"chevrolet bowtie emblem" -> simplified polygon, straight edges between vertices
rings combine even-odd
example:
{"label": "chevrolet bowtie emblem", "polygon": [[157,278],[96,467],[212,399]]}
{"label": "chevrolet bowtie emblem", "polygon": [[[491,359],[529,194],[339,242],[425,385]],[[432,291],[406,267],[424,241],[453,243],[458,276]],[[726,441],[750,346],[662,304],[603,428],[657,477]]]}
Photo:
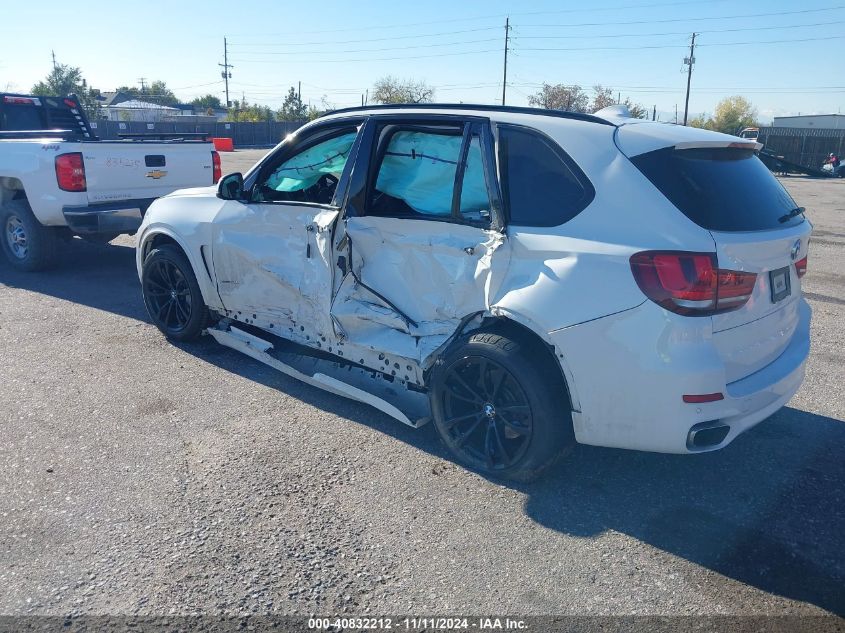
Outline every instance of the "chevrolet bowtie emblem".
{"label": "chevrolet bowtie emblem", "polygon": [[146,174],[146,178],[159,179],[167,175],[167,171],[156,170],[154,170],[149,172]]}

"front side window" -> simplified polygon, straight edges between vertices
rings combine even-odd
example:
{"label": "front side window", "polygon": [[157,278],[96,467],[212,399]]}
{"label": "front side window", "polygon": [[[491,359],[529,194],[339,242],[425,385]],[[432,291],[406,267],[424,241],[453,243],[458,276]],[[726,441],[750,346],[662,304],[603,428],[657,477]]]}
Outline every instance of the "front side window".
{"label": "front side window", "polygon": [[[477,222],[490,222],[490,205],[478,134],[471,134],[466,145],[463,126],[413,127],[385,126],[379,135],[380,157],[377,161],[377,169],[367,214],[380,216],[454,219]],[[465,166],[460,170],[461,159],[465,152]],[[460,186],[460,194],[456,197],[456,186]]]}
{"label": "front side window", "polygon": [[279,165],[272,168],[257,189],[257,201],[269,202],[278,201],[292,201],[322,204],[331,204],[339,180],[344,169],[358,130],[350,129],[314,143],[306,144],[302,150],[287,158]]}
{"label": "front side window", "polygon": [[503,193],[510,223],[515,225],[541,227],[557,226],[570,220],[583,210],[592,200],[595,194],[593,187],[572,160],[552,141],[543,135],[525,128],[510,126],[499,126],[499,159],[501,168]]}

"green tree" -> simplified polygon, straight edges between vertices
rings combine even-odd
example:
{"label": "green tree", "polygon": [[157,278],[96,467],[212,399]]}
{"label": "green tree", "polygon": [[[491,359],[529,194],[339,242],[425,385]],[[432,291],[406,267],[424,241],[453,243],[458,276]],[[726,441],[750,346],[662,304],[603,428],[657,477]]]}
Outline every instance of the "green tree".
{"label": "green tree", "polygon": [[689,121],[690,126],[708,129],[734,135],[738,134],[745,127],[758,127],[757,118],[757,111],[749,100],[741,96],[731,96],[723,99],[717,104],[713,118],[701,115]]}
{"label": "green tree", "polygon": [[44,80],[38,82],[31,88],[31,94],[38,96],[57,96],[62,97],[72,94],[77,95],[86,114],[91,119],[99,118],[100,106],[97,98],[100,94],[99,90],[89,88],[79,68],[63,64],[57,64]]}
{"label": "green tree", "polygon": [[641,104],[631,101],[630,98],[626,97],[622,104],[626,106],[631,114],[632,118],[643,119],[647,119],[649,112],[647,108]]}
{"label": "green tree", "polygon": [[191,103],[194,107],[205,109],[222,109],[222,102],[218,97],[211,94],[208,94],[204,96],[195,98]]}
{"label": "green tree", "polygon": [[122,92],[129,95],[133,98],[146,102],[167,106],[172,106],[180,102],[171,89],[169,89],[164,81],[160,80],[154,80],[150,84],[146,84],[142,87],[136,87],[122,86],[116,89],[118,92]]}
{"label": "green tree", "polygon": [[578,85],[551,84],[543,83],[542,88],[536,93],[528,97],[529,105],[541,108],[557,110],[564,110],[574,112],[587,112],[590,102],[588,95]]}
{"label": "green tree", "polygon": [[295,89],[291,87],[285,98],[281,108],[277,111],[277,120],[284,121],[301,121],[306,119],[308,114],[308,106],[303,103],[299,95]]}
{"label": "green tree", "polygon": [[434,98],[434,88],[422,81],[417,81],[410,79],[401,80],[391,76],[380,78],[374,85],[373,100],[378,103],[387,104],[402,104],[431,103]]}
{"label": "green tree", "polygon": [[272,110],[268,107],[255,104],[249,104],[245,98],[243,101],[234,100],[232,106],[228,111],[226,121],[239,122],[253,122],[270,121],[274,120],[274,115]]}

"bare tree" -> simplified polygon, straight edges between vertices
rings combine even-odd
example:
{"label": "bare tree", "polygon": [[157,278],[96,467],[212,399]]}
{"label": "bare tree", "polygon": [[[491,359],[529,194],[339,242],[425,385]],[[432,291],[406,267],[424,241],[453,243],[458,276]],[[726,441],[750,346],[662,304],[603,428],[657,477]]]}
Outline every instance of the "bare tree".
{"label": "bare tree", "polygon": [[419,103],[428,103],[433,101],[434,95],[434,88],[422,81],[417,81],[410,79],[401,80],[391,76],[387,76],[375,82],[373,100],[381,104]]}
{"label": "bare tree", "polygon": [[556,110],[564,110],[574,112],[586,112],[589,105],[589,97],[578,85],[551,84],[543,83],[540,91],[528,97],[528,101],[531,106]]}
{"label": "bare tree", "polygon": [[595,112],[614,104],[617,102],[613,97],[613,90],[609,87],[604,87],[600,84],[593,86],[594,96],[590,111]]}
{"label": "bare tree", "polygon": [[642,119],[647,119],[649,113],[648,108],[638,103],[632,101],[627,96],[622,103],[627,107],[633,118]]}

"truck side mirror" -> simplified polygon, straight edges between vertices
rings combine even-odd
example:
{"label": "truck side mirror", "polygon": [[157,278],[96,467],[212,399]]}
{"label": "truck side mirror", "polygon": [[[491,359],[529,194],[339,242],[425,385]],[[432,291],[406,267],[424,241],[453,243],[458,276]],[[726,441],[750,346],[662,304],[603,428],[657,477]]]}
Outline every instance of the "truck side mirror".
{"label": "truck side mirror", "polygon": [[222,199],[227,200],[243,200],[244,196],[244,181],[243,176],[239,171],[225,176],[219,181],[217,189],[217,196]]}

